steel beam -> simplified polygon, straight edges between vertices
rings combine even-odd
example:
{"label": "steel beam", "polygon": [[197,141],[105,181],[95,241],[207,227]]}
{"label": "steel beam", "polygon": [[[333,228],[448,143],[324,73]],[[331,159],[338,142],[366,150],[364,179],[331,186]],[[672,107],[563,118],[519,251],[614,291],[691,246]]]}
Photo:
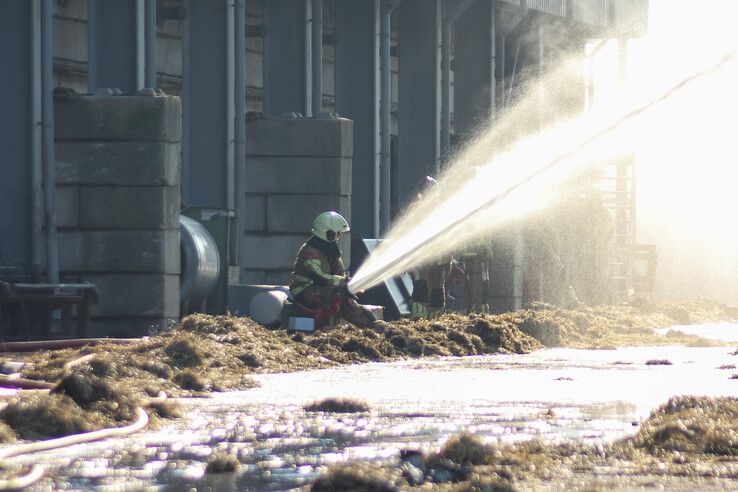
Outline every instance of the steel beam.
{"label": "steel beam", "polygon": [[[91,92],[100,87],[118,88],[124,92],[132,93],[144,87],[146,80],[147,57],[155,56],[155,49],[147,49],[147,40],[152,41],[152,35],[146,31],[155,28],[155,22],[146,22],[147,5],[145,1],[150,3],[155,0],[118,0],[114,1],[88,0],[89,25],[88,32],[88,49],[89,87]],[[155,62],[151,60],[148,62],[149,70]]]}
{"label": "steel beam", "polygon": [[379,0],[337,0],[335,4],[336,29],[339,41],[335,53],[336,99],[336,110],[340,115],[354,120],[354,143],[352,177],[352,231],[358,232],[364,237],[377,237],[380,229],[379,195],[380,191],[379,148],[379,35],[380,9]]}
{"label": "steel beam", "polygon": [[311,95],[312,111],[312,115],[318,115],[322,110],[322,97],[323,81],[322,77],[323,59],[322,51],[323,41],[323,0],[312,0],[311,15],[311,65],[312,91]]}
{"label": "steel beam", "polygon": [[407,203],[414,196],[417,184],[422,176],[429,174],[437,175],[440,170],[440,134],[441,92],[440,68],[441,56],[440,50],[441,40],[441,0],[405,0],[398,8],[399,20],[399,99],[398,131],[399,135],[398,156],[399,161],[397,182],[399,193],[399,203]]}
{"label": "steel beam", "polygon": [[235,47],[233,2],[229,0],[186,0],[187,14],[183,38],[183,122],[182,153],[183,179],[182,202],[184,206],[234,209],[235,177],[235,140],[235,56],[245,56],[245,52],[233,54]]}
{"label": "steel beam", "polygon": [[310,37],[306,28],[306,21],[311,0],[270,0],[264,4],[264,13],[267,35],[264,41],[263,63],[264,71],[264,113],[271,115],[280,115],[285,112],[293,112],[308,114],[312,111],[310,100],[312,79],[309,71],[308,55],[311,51],[306,40]]}
{"label": "steel beam", "polygon": [[495,74],[496,69],[495,28],[493,3],[489,1],[477,1],[464,13],[458,17],[454,34],[455,47],[454,56],[454,128],[456,136],[467,136],[472,133],[477,125],[487,121],[494,113],[496,95]]}
{"label": "steel beam", "polygon": [[[0,266],[11,264],[17,265],[21,264],[28,268],[37,260],[32,253],[32,195],[32,176],[34,145],[34,128],[40,128],[40,121],[34,118],[34,64],[38,61],[34,56],[34,35],[34,24],[39,21],[34,15],[34,8],[38,11],[38,1],[8,0],[0,3],[0,66],[7,68],[0,72],[0,141],[0,195],[2,199],[0,210]],[[35,153],[40,151],[40,139],[36,143]]]}
{"label": "steel beam", "polygon": [[[391,137],[390,133],[391,123],[390,115],[391,103],[391,17],[392,9],[388,6],[382,6],[380,32],[380,72],[381,80],[380,103],[380,212],[380,233],[384,234],[389,229],[391,216]],[[400,0],[395,0],[398,6]]]}

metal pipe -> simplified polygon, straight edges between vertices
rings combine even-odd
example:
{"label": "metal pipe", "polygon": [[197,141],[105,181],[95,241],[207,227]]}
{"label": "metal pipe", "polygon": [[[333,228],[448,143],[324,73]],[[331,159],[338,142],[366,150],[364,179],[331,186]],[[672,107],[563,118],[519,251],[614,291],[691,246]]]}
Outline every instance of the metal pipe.
{"label": "metal pipe", "polygon": [[136,79],[136,90],[144,89],[145,83],[146,51],[145,18],[145,0],[135,0],[135,27],[136,49],[135,63]]}
{"label": "metal pipe", "polygon": [[449,157],[450,148],[450,136],[451,132],[450,123],[450,104],[451,90],[450,83],[451,61],[451,42],[453,31],[453,25],[470,6],[474,4],[477,0],[464,0],[452,13],[443,20],[442,28],[441,51],[442,49],[441,60],[441,158],[444,162]]}
{"label": "metal pipe", "polygon": [[391,186],[390,137],[391,80],[391,59],[390,55],[391,33],[391,9],[388,5],[382,9],[380,27],[380,61],[381,83],[380,112],[380,173],[381,177],[380,198],[380,229],[383,234],[388,230],[390,223]]}
{"label": "metal pipe", "polygon": [[32,271],[40,271],[40,266],[42,262],[42,253],[41,240],[43,228],[43,158],[42,135],[42,117],[41,48],[40,0],[34,0],[30,3],[32,28],[32,49],[31,72],[32,85],[31,108],[31,172],[32,216],[31,245],[31,259]]}
{"label": "metal pipe", "polygon": [[379,117],[380,139],[380,191],[379,195],[380,219],[379,233],[384,233],[389,229],[391,218],[390,210],[391,206],[391,75],[391,13],[401,4],[402,0],[393,0],[391,3],[380,5],[380,29],[379,38],[380,66],[380,100]]}
{"label": "metal pipe", "polygon": [[490,81],[490,100],[488,117],[491,122],[497,113],[497,30],[497,26],[499,15],[499,11],[493,8],[491,10],[491,17],[489,26],[490,30],[490,36],[489,40],[490,44],[490,54],[492,58],[490,65],[489,79]]}
{"label": "metal pipe", "polygon": [[[182,54],[181,58],[182,68],[182,80],[181,101],[182,107],[181,134],[182,134],[180,146],[181,162],[181,205],[183,208],[191,204],[191,197],[192,191],[190,174],[191,176],[190,141],[190,132],[191,106],[190,102],[191,92],[191,77],[190,73],[191,67],[190,57],[191,32],[190,26],[191,16],[187,15],[182,23]],[[192,0],[184,0],[184,8],[189,13]]]}
{"label": "metal pipe", "polygon": [[373,74],[372,93],[373,97],[372,104],[372,131],[373,157],[372,161],[374,189],[372,195],[372,221],[373,237],[379,237],[382,229],[381,224],[381,194],[382,186],[381,163],[381,137],[380,133],[381,121],[380,111],[381,99],[381,88],[382,84],[381,75],[380,49],[381,35],[381,0],[373,0],[372,7],[373,30],[372,57],[372,70]]}
{"label": "metal pipe", "polygon": [[441,84],[441,157],[444,162],[448,158],[450,150],[450,136],[451,132],[450,123],[450,96],[451,46],[452,24],[444,22],[442,30],[442,41]]}
{"label": "metal pipe", "polygon": [[[245,128],[246,92],[246,69],[245,65],[246,47],[246,0],[235,0],[235,84],[235,166],[235,204],[237,212],[236,218],[237,222],[237,247],[239,251],[243,246],[241,235],[245,228],[245,216],[246,212],[245,197],[245,169],[246,151],[245,146],[246,132]],[[244,269],[239,269],[241,277]]]}
{"label": "metal pipe", "polygon": [[313,64],[312,53],[312,0],[304,0],[304,62],[304,71],[303,75],[304,81],[304,112],[305,116],[312,116],[312,68]]}
{"label": "metal pipe", "polygon": [[441,60],[442,16],[442,0],[436,0],[435,5],[435,21],[433,41],[435,46],[435,65],[434,69],[435,79],[434,83],[435,87],[434,122],[434,171],[435,175],[439,175],[441,171],[441,101]]}
{"label": "metal pipe", "polygon": [[144,86],[150,88],[157,88],[157,59],[156,55],[157,45],[157,26],[156,22],[157,16],[157,0],[145,0],[145,32],[144,36],[145,46],[145,67]]}
{"label": "metal pipe", "polygon": [[322,62],[323,58],[322,53],[323,25],[323,0],[312,0],[312,97],[312,112],[313,116],[317,116],[322,110]]}
{"label": "metal pipe", "polygon": [[88,91],[93,94],[98,87],[98,76],[97,49],[98,43],[97,20],[97,0],[88,0],[87,5],[88,21],[87,25],[88,59]]}
{"label": "metal pipe", "polygon": [[20,342],[6,342],[0,343],[0,353],[8,353],[33,352],[43,350],[60,350],[70,348],[75,348],[105,344],[128,345],[141,342],[142,338],[91,338],[89,339],[69,339],[40,341]]}
{"label": "metal pipe", "polygon": [[232,0],[221,0],[226,6],[226,83],[225,91],[226,99],[224,102],[226,106],[226,206],[227,210],[235,210],[235,158],[236,154],[235,135],[235,94],[236,90],[235,83],[235,6]]}
{"label": "metal pipe", "polygon": [[47,278],[50,283],[59,283],[59,267],[56,216],[55,191],[54,129],[53,104],[53,8],[51,0],[42,0],[41,9],[41,55],[42,123],[43,131],[42,135],[44,170],[44,197],[47,271]]}

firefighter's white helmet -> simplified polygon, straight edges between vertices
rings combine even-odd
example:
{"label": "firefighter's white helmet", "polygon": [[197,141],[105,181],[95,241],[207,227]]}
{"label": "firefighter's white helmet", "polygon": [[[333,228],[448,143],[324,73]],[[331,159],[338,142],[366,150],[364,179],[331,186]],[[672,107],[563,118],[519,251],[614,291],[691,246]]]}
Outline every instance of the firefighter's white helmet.
{"label": "firefighter's white helmet", "polygon": [[334,242],[338,240],[340,236],[340,233],[349,232],[350,228],[348,223],[344,217],[334,211],[328,211],[320,214],[315,218],[311,232],[317,237],[329,242]]}

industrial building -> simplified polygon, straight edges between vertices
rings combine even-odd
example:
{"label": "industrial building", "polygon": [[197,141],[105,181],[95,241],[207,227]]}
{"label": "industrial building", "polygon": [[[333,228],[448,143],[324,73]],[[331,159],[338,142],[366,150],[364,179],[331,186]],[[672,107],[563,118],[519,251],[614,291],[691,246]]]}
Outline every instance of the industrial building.
{"label": "industrial building", "polygon": [[[176,323],[182,311],[235,309],[250,285],[286,285],[296,252],[317,213],[334,208],[350,220],[353,237],[380,238],[413,195],[419,178],[440,173],[456,143],[471,137],[478,126],[500,116],[518,87],[547,69],[563,51],[584,50],[588,40],[632,37],[644,31],[646,0],[5,0],[0,3],[0,196],[0,281],[0,337],[135,336]],[[516,308],[521,297],[514,282],[500,286],[498,309]],[[584,79],[579,89],[582,109],[586,100]],[[214,247],[202,246],[201,237],[209,237]]]}

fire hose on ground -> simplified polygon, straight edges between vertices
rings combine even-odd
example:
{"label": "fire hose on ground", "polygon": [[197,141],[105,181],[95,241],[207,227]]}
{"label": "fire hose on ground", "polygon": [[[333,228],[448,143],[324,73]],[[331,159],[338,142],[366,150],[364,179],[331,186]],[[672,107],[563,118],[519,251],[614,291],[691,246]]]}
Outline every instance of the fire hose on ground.
{"label": "fire hose on ground", "polygon": [[[136,412],[137,418],[135,422],[127,426],[110,428],[84,433],[66,436],[39,442],[24,444],[0,450],[0,460],[41,451],[56,449],[109,438],[127,436],[145,428],[149,421],[148,413],[141,407],[137,407]],[[45,470],[39,465],[33,465],[27,474],[7,480],[0,481],[0,490],[13,490],[29,486],[42,478]]]}

